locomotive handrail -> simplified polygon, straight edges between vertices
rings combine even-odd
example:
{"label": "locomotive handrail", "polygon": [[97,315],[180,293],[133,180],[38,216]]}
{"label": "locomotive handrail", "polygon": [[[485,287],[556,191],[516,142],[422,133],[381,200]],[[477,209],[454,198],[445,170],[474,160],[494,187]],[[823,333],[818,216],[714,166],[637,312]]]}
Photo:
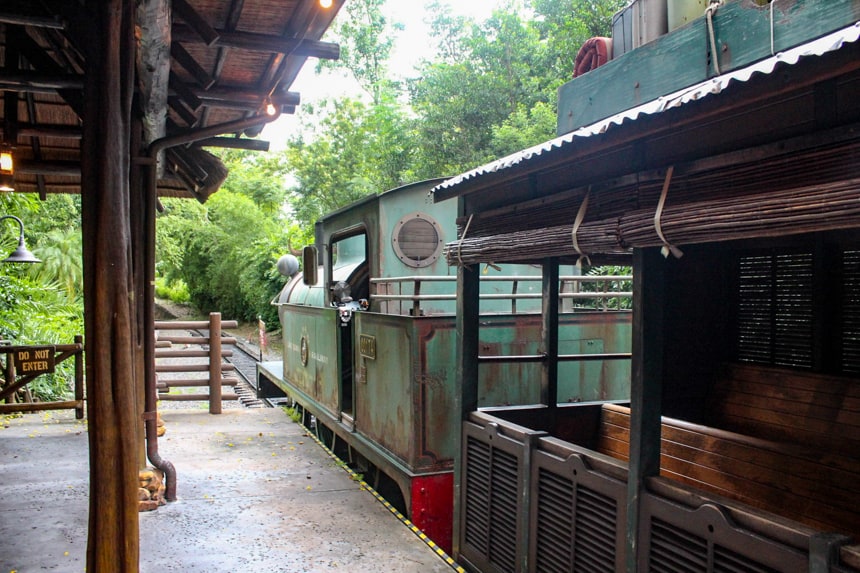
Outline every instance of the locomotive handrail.
{"label": "locomotive handrail", "polygon": [[[543,362],[548,358],[547,354],[543,353],[542,354],[524,355],[500,355],[496,356],[482,355],[478,355],[478,361],[484,363],[522,363]],[[558,355],[558,361],[585,361],[616,360],[631,359],[632,353],[582,353],[578,354],[572,354]]]}
{"label": "locomotive handrail", "polygon": [[[372,298],[376,300],[394,300],[417,301],[446,300],[456,300],[456,294],[424,295],[373,294]],[[611,291],[607,292],[601,292],[559,293],[559,298],[566,299],[592,299],[626,297],[632,297],[633,292],[625,291]],[[501,294],[488,294],[480,294],[480,299],[493,300],[528,299],[542,299],[542,293],[523,293]]]}
{"label": "locomotive handrail", "polygon": [[[421,316],[421,302],[436,301],[456,301],[455,293],[421,294],[421,283],[442,282],[456,283],[456,277],[448,275],[411,275],[392,277],[378,277],[370,279],[371,284],[376,286],[376,290],[399,290],[399,293],[387,292],[375,292],[370,296],[373,300],[383,302],[407,302],[412,304],[411,314]],[[632,275],[563,275],[558,278],[563,286],[573,286],[573,292],[559,292],[559,300],[601,300],[606,311],[608,306],[606,301],[618,299],[617,309],[621,311],[622,299],[632,298],[632,291],[609,291],[609,283],[619,283],[613,288],[620,288],[623,282],[632,280]],[[511,313],[517,314],[516,302],[522,300],[539,300],[543,297],[541,292],[518,292],[520,282],[540,282],[544,279],[538,275],[498,275],[494,276],[481,277],[481,281],[512,283],[510,293],[485,293],[480,295],[480,300],[496,300],[511,301]],[[602,289],[595,292],[583,292],[579,290],[583,283],[603,283]],[[403,294],[403,284],[414,283],[413,294]],[[399,284],[399,288],[390,288]]]}
{"label": "locomotive handrail", "polygon": [[[456,276],[450,275],[413,275],[409,276],[370,278],[371,284],[388,283],[415,282],[456,282]],[[598,275],[594,276],[582,275],[566,275],[559,277],[559,280],[565,282],[579,282],[602,281],[608,282],[615,281],[628,281],[633,279],[632,275]],[[543,278],[538,275],[521,275],[507,276],[495,275],[491,276],[481,277],[481,281],[503,281],[510,282],[517,281],[540,282]]]}

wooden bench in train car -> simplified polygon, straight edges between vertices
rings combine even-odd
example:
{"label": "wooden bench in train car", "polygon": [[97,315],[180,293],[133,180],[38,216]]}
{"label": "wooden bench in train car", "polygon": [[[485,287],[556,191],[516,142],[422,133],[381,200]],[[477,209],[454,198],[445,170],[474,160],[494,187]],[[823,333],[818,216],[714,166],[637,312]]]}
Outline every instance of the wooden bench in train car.
{"label": "wooden bench in train car", "polygon": [[[834,531],[854,537],[853,543],[860,543],[860,459],[795,445],[790,445],[664,417],[662,421],[661,450],[661,476],[798,522],[820,531]],[[629,455],[630,409],[622,406],[607,404],[603,405],[597,451],[625,461]]]}
{"label": "wooden bench in train car", "polygon": [[779,442],[796,443],[856,458],[860,456],[860,380],[801,371],[747,364],[726,364],[721,367],[709,398],[710,409],[703,424]]}

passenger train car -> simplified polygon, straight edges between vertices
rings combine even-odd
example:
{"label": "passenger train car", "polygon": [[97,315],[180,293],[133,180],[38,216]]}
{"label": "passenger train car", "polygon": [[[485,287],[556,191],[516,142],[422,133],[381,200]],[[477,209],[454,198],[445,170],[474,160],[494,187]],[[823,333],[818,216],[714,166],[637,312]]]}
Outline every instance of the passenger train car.
{"label": "passenger train car", "polygon": [[[323,441],[440,546],[450,549],[453,514],[453,463],[458,450],[459,413],[457,383],[456,276],[442,255],[444,244],[456,236],[457,202],[432,202],[428,191],[442,179],[409,185],[365,199],[326,216],[315,225],[315,245],[305,249],[302,272],[289,279],[277,302],[284,340],[283,364],[261,366],[260,387],[264,394],[283,393],[292,398]],[[577,358],[560,365],[558,394],[566,403],[629,399],[630,347],[629,276],[602,277],[580,276],[572,264],[555,279],[562,298],[559,351]],[[545,285],[538,266],[485,264],[475,270],[481,277],[482,354],[524,356],[519,363],[487,368],[481,375],[478,402],[480,407],[530,405],[545,402],[546,386],[540,380],[539,366],[525,357],[542,354],[541,292]],[[525,387],[514,382],[525,377],[536,380]]]}
{"label": "passenger train car", "polygon": [[[470,224],[444,251],[458,274],[459,381],[462,448],[455,469],[456,523],[452,555],[469,570],[487,573],[583,572],[650,573],[843,573],[860,571],[860,4],[853,0],[732,0],[709,3],[708,13],[567,83],[560,92],[558,138],[445,181],[433,188],[434,201],[459,201]],[[540,264],[546,276],[585,253],[595,261],[620,249],[632,249],[634,285],[631,395],[629,404],[576,404],[553,396],[537,407],[475,408],[483,372],[500,364],[484,358],[476,270],[488,262]],[[544,368],[550,372],[561,356],[551,351],[563,335],[552,326],[544,332]],[[543,308],[549,325],[558,297],[547,289]],[[532,372],[511,382],[524,388],[538,382]],[[660,2],[637,2],[641,11]]]}

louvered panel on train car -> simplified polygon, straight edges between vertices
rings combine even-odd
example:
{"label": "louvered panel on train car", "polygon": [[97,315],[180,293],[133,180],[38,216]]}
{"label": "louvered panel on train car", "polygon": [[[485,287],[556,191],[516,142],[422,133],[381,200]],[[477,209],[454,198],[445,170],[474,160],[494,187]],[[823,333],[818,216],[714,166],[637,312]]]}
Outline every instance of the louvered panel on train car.
{"label": "louvered panel on train car", "polygon": [[[626,495],[625,470],[614,460],[607,462],[615,475],[596,470],[588,460],[573,450],[571,445],[549,438],[543,438],[534,452],[531,467],[532,482],[531,495],[535,500],[532,510],[530,529],[535,533],[529,549],[529,573],[610,573],[624,570],[624,551],[626,519]],[[588,454],[602,457],[595,453]]]}
{"label": "louvered panel on train car", "polygon": [[524,492],[528,486],[527,463],[533,443],[546,433],[531,431],[514,425],[506,426],[507,434],[500,432],[498,424],[479,425],[467,422],[464,426],[463,490],[460,511],[461,544],[460,557],[484,573],[521,573],[525,571],[528,542],[527,519],[529,512]]}
{"label": "louvered panel on train car", "polygon": [[640,519],[640,538],[642,550],[639,554],[639,570],[651,573],[685,573],[693,571],[704,573],[790,573],[808,570],[808,556],[799,549],[748,530],[734,522],[727,509],[714,503],[705,503],[694,509],[651,493],[643,495],[642,513]]}

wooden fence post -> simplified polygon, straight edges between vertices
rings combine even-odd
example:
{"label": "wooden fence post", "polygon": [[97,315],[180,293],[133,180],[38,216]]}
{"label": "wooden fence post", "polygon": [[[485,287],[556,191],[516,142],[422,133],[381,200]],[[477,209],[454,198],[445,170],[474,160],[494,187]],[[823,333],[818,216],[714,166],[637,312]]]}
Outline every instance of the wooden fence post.
{"label": "wooden fence post", "polygon": [[84,415],[84,366],[83,362],[84,352],[82,335],[76,335],[74,338],[74,343],[79,346],[79,350],[75,355],[74,374],[75,378],[74,384],[75,400],[80,405],[75,408],[76,419],[83,419]]}
{"label": "wooden fence post", "polygon": [[[5,377],[6,385],[7,386],[14,384],[16,376],[14,361],[11,354],[7,354],[4,377]],[[13,393],[6,398],[6,403],[11,404],[16,402],[15,394]]]}
{"label": "wooden fence post", "polygon": [[210,313],[209,336],[209,410],[210,414],[220,414],[222,409],[221,399],[222,387],[222,375],[221,364],[222,360],[221,351],[221,314],[216,312]]}

